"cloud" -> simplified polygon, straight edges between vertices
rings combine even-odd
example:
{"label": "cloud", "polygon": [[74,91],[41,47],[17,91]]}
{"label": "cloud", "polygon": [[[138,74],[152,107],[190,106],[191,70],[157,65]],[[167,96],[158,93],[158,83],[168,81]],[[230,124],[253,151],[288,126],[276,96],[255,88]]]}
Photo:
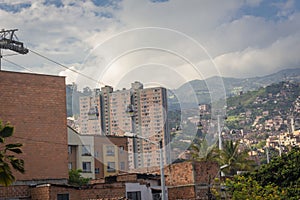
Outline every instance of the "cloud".
{"label": "cloud", "polygon": [[263,0],[246,0],[246,4],[250,6],[256,7],[260,5],[261,4]]}
{"label": "cloud", "polygon": [[288,0],[285,2],[277,2],[272,4],[280,10],[277,12],[277,16],[280,17],[286,17],[290,15],[294,11],[295,1],[293,0]]}
{"label": "cloud", "polygon": [[[25,3],[30,5],[16,11],[0,8],[1,25],[4,29],[18,28],[17,36],[27,47],[88,76],[101,81],[114,85],[124,84],[134,78],[143,81],[152,81],[148,78],[156,76],[159,81],[158,71],[164,76],[170,73],[167,79],[169,83],[163,82],[171,87],[177,87],[185,81],[197,78],[204,78],[218,74],[237,77],[246,77],[275,72],[283,68],[298,67],[300,61],[296,54],[299,44],[300,19],[299,11],[294,1],[287,0],[280,4],[268,3],[276,11],[274,16],[266,18],[263,14],[264,10],[259,8],[267,3],[260,0],[252,1],[229,0],[225,3],[215,0],[200,1],[196,0],[185,1],[177,0],[158,2],[143,0],[106,1],[100,5],[91,1],[73,1],[65,0],[48,2],[40,1],[26,1]],[[7,58],[36,72],[74,76],[73,72],[65,69],[30,52],[27,56],[16,56]],[[67,78],[67,81],[76,81],[93,86],[96,83],[77,74],[77,78]],[[4,0],[2,5],[21,5],[23,1],[8,1]],[[256,10],[255,16],[244,10],[250,8]],[[160,31],[142,27],[162,27]],[[195,73],[194,64],[202,74]],[[7,63],[3,62],[6,68],[11,66]],[[154,47],[150,50],[146,48]]]}
{"label": "cloud", "polygon": [[[271,73],[276,69],[291,68],[295,68],[299,67],[300,60],[298,52],[300,51],[300,31],[299,33],[283,38],[277,40],[269,46],[265,48],[257,49],[259,48],[249,48],[244,50],[244,51],[225,54],[218,56],[215,60],[221,67],[221,73],[227,76],[231,75],[244,77],[255,76],[259,76],[266,75]],[[228,71],[232,73],[228,74]]]}

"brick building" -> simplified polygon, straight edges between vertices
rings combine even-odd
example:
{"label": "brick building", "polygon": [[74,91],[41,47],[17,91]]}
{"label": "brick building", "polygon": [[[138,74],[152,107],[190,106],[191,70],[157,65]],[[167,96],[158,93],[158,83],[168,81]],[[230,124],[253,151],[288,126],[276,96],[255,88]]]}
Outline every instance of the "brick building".
{"label": "brick building", "polygon": [[124,175],[111,176],[106,178],[104,183],[95,183],[90,185],[86,187],[76,187],[67,185],[57,184],[41,184],[35,185],[0,187],[0,199],[14,199],[37,200],[105,200],[111,200],[132,199],[137,196],[143,199],[156,199],[152,196],[157,196],[156,190],[152,188],[158,187],[159,180],[159,176],[155,175],[143,174],[122,174]]}
{"label": "brick building", "polygon": [[[189,162],[184,162],[172,164],[164,167],[164,171],[166,179],[165,180],[166,186],[168,189],[168,200],[183,199],[188,199],[192,200],[201,199],[208,199],[207,193],[210,187],[210,183],[214,182],[214,179],[219,177],[220,173],[218,164],[215,162],[211,162],[209,161],[205,162],[187,161]],[[158,167],[152,167],[147,169],[148,173],[160,174],[160,171]],[[137,169],[134,171],[139,172],[143,171],[146,169]]]}
{"label": "brick building", "polygon": [[14,135],[6,142],[18,143],[22,143],[23,154],[17,156],[24,159],[26,172],[24,174],[14,173],[17,181],[15,184],[42,183],[44,182],[51,183],[66,183],[68,178],[67,128],[66,117],[66,93],[65,78],[56,76],[34,74],[0,71],[0,118],[4,123],[9,122],[15,129]]}

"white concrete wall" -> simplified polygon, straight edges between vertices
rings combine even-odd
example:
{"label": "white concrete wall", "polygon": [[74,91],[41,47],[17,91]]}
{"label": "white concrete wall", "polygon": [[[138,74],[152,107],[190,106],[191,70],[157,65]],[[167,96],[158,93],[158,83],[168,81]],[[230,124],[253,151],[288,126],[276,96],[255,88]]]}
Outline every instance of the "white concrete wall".
{"label": "white concrete wall", "polygon": [[126,198],[127,196],[127,192],[134,192],[139,191],[141,192],[141,196],[142,200],[152,200],[152,196],[151,187],[147,187],[146,185],[141,185],[138,183],[127,183],[125,184],[126,186]]}

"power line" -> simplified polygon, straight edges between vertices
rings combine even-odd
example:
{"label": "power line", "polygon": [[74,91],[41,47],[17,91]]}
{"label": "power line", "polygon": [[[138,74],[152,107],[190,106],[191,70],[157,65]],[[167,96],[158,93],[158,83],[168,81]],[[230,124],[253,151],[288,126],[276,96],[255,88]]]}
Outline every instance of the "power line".
{"label": "power line", "polygon": [[33,50],[30,49],[28,50],[36,55],[41,57],[45,59],[62,67],[75,73],[76,73],[97,83],[99,83],[103,85],[107,85],[106,84],[91,77],[76,70],[72,69],[69,67],[67,67],[67,66],[56,61],[41,54]]}
{"label": "power line", "polygon": [[29,69],[18,64],[8,60],[7,59],[2,57],[2,59],[9,63],[14,65],[20,68],[22,68],[30,72],[34,72],[33,71]]}
{"label": "power line", "polygon": [[69,144],[67,143],[63,143],[51,141],[39,140],[28,138],[27,138],[16,136],[12,135],[14,136],[10,136],[12,137],[25,140],[30,141],[36,142],[47,143],[55,144],[67,146]]}

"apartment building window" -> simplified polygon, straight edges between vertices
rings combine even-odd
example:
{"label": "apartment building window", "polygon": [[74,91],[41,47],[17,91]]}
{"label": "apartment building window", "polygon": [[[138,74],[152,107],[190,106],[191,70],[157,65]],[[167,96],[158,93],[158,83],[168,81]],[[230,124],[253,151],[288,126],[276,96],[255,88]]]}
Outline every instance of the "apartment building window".
{"label": "apartment building window", "polygon": [[68,154],[72,154],[72,146],[68,146]]}
{"label": "apartment building window", "polygon": [[124,152],[124,146],[120,146],[119,149],[120,154],[123,154]]}
{"label": "apartment building window", "polygon": [[69,200],[69,194],[67,193],[65,194],[57,194],[57,200]]}
{"label": "apartment building window", "polygon": [[120,162],[120,170],[123,170],[124,172],[125,168],[125,162]]}
{"label": "apartment building window", "polygon": [[91,154],[90,151],[91,153],[90,145],[82,145],[82,156],[91,156]]}
{"label": "apartment building window", "polygon": [[106,146],[106,155],[109,156],[114,156],[115,154],[115,150],[114,146]]}
{"label": "apartment building window", "polygon": [[69,162],[68,165],[68,169],[71,170],[72,168],[72,162]]}
{"label": "apartment building window", "polygon": [[127,192],[127,198],[133,200],[141,200],[141,192],[140,191],[136,191],[134,192]]}
{"label": "apartment building window", "polygon": [[100,172],[100,168],[95,168],[95,174],[99,174]]}
{"label": "apartment building window", "polygon": [[107,172],[115,172],[115,162],[108,162],[107,165]]}
{"label": "apartment building window", "polygon": [[91,173],[91,162],[83,162],[82,165],[83,173]]}

